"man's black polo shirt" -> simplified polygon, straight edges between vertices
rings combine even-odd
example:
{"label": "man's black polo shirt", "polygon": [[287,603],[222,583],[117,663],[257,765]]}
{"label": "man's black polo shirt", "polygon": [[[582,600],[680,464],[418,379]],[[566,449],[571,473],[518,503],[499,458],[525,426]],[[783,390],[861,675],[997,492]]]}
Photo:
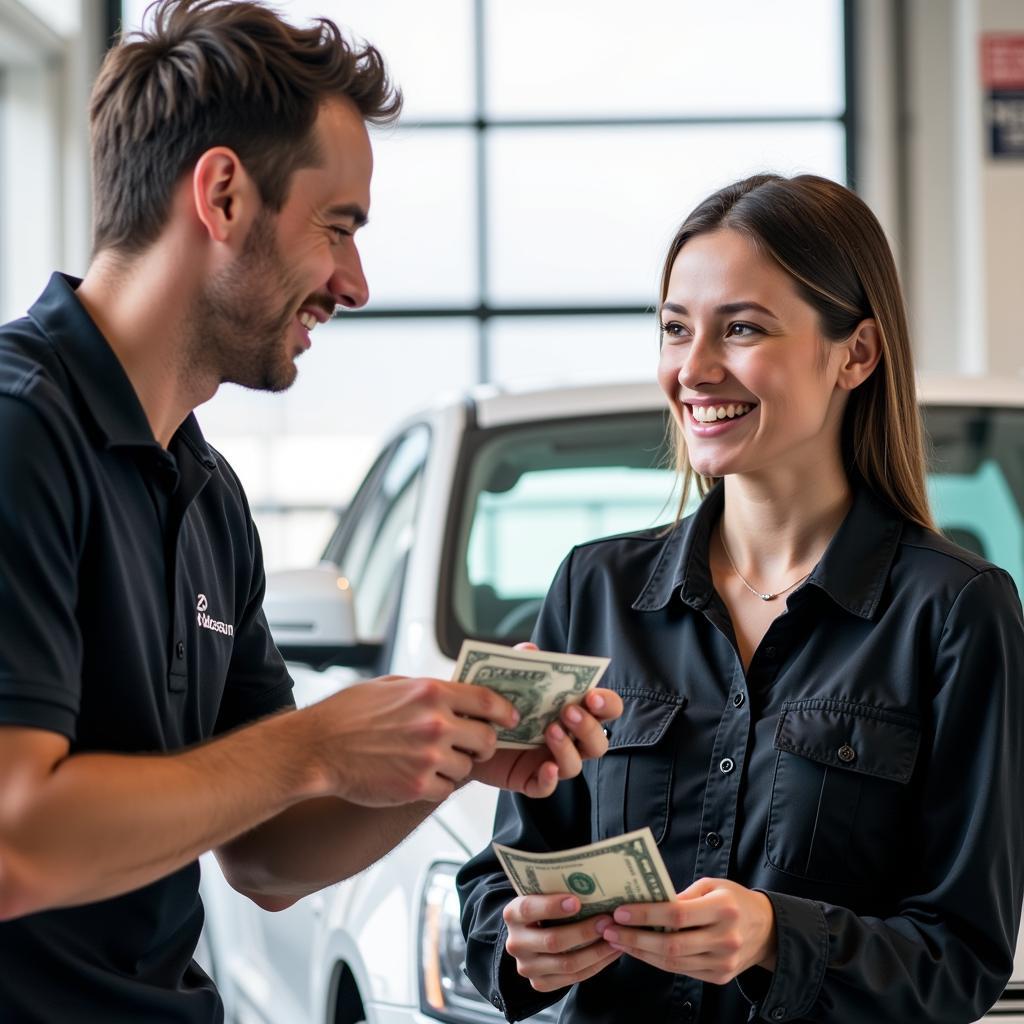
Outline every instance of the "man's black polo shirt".
{"label": "man's black polo shirt", "polygon": [[[72,752],[158,753],[177,750],[292,704],[290,678],[261,613],[264,577],[259,543],[241,486],[225,461],[207,446],[192,415],[177,431],[166,451],[155,441],[139,401],[117,358],[74,295],[74,280],[55,275],[29,315],[0,329],[0,723],[46,729],[69,737]],[[0,1023],[71,1022],[211,1024],[224,1016],[211,982],[191,959],[203,919],[197,862],[140,890],[100,903],[32,915],[0,924]]]}
{"label": "man's black polo shirt", "polygon": [[[968,1024],[993,1004],[1010,974],[1024,890],[1024,634],[1019,597],[1009,574],[901,517],[861,488],[821,561],[768,630],[744,673],[727,610],[714,588],[706,552],[724,504],[720,486],[674,532],[648,531],[581,545],[564,562],[549,592],[533,638],[544,649],[610,656],[604,683],[623,694],[625,713],[609,726],[610,750],[544,801],[500,793],[495,830],[497,842],[533,851],[565,849],[649,825],[679,892],[700,877],[727,878],[767,894],[775,909],[778,950],[774,974],[754,968],[729,985],[717,986],[662,971],[628,956],[573,989],[562,1019],[570,1024],[619,1024],[626,1021],[723,1024],[757,1020],[849,1024]],[[512,1020],[522,1019],[565,994],[534,992],[506,952],[502,908],[515,895],[489,847],[459,873],[469,973],[478,988]]]}

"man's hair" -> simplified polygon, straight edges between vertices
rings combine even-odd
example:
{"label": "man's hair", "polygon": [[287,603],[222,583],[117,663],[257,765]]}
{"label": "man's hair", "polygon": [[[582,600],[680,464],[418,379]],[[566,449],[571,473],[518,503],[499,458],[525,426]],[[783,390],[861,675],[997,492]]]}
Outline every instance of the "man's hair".
{"label": "man's hair", "polygon": [[109,51],[94,85],[90,106],[93,176],[94,252],[111,249],[120,256],[135,256],[152,244],[166,224],[173,188],[206,150],[220,145],[233,149],[258,187],[262,201],[276,212],[283,206],[294,170],[317,163],[319,156],[313,125],[324,101],[347,96],[367,122],[384,125],[398,117],[402,100],[376,47],[352,45],[332,21],[322,17],[304,29],[288,24],[274,11],[253,0],[159,0],[147,10],[150,28],[129,35]]}

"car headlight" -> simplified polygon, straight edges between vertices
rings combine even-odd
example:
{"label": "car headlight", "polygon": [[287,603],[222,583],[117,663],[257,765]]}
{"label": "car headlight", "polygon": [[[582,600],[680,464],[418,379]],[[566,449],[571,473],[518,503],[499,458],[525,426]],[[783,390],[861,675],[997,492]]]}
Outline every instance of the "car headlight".
{"label": "car headlight", "polygon": [[[459,902],[455,882],[458,865],[441,862],[431,868],[425,884],[420,917],[420,998],[422,1012],[431,1017],[456,1024],[482,1024],[493,1021],[503,1021],[504,1017],[478,992],[464,972],[466,951],[466,944],[461,931]],[[557,1008],[548,1008],[529,1019],[539,1024],[557,1021]]]}

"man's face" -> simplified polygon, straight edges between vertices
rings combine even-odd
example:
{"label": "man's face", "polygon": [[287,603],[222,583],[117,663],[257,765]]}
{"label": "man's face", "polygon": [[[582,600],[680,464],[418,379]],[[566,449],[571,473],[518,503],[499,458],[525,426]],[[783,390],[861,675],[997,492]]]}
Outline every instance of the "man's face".
{"label": "man's face", "polygon": [[314,127],[320,150],[319,165],[294,171],[284,206],[277,215],[263,208],[254,220],[239,258],[209,282],[196,304],[191,332],[196,364],[210,368],[221,382],[233,382],[252,389],[279,391],[290,387],[296,375],[295,359],[311,346],[311,330],[329,318],[338,304],[354,309],[367,303],[368,291],[354,237],[368,214],[372,156],[365,125],[355,105],[345,99],[324,103]]}

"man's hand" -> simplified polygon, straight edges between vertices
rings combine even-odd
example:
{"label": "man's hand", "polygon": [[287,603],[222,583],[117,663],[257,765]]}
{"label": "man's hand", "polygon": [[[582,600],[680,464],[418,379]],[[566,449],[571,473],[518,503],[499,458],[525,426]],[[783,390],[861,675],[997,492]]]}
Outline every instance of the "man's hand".
{"label": "man's hand", "polygon": [[[614,921],[603,930],[603,937],[610,947],[668,972],[682,974],[717,985],[724,985],[754,965],[774,971],[776,944],[774,910],[766,895],[725,879],[703,878],[694,883],[669,903],[625,905],[614,910]],[[659,932],[648,930],[659,927],[671,930]]]}
{"label": "man's hand", "polygon": [[[469,778],[520,793],[532,798],[551,796],[560,780],[572,778],[580,773],[583,760],[603,756],[609,745],[602,723],[617,719],[623,712],[622,698],[612,690],[596,688],[586,694],[582,705],[570,705],[563,709],[559,722],[552,723],[545,731],[546,747],[527,749],[498,749],[489,760],[475,766]],[[538,649],[533,643],[516,644],[517,649]]]}
{"label": "man's hand", "polygon": [[495,727],[512,728],[518,723],[519,715],[512,703],[487,688],[432,679],[388,676],[348,688],[297,714],[310,716],[309,740],[313,771],[310,795],[332,795],[366,806],[389,806],[418,801],[441,802],[469,775],[476,763],[491,758],[497,748]]}
{"label": "man's hand", "polygon": [[[613,922],[606,916],[560,925],[551,923],[577,914],[580,908],[579,899],[567,894],[518,897],[507,904],[503,912],[508,932],[506,950],[516,961],[518,973],[529,980],[535,991],[547,992],[570,986],[594,976],[622,955],[602,940],[601,933]],[[542,927],[542,922],[548,922],[548,927]]]}

